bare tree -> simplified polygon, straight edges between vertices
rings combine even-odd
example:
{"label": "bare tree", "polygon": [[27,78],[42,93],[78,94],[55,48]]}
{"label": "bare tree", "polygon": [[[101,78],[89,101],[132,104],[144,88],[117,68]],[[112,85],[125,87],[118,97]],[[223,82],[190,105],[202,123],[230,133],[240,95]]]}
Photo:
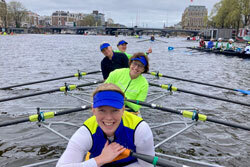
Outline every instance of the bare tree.
{"label": "bare tree", "polygon": [[3,23],[3,26],[6,30],[7,26],[7,6],[5,0],[1,0],[0,3],[0,19],[1,19]]}
{"label": "bare tree", "polygon": [[27,18],[27,11],[23,5],[20,2],[12,1],[8,4],[8,10],[10,17],[15,23],[16,28],[20,28],[21,27],[21,23],[25,18],[26,16]]}

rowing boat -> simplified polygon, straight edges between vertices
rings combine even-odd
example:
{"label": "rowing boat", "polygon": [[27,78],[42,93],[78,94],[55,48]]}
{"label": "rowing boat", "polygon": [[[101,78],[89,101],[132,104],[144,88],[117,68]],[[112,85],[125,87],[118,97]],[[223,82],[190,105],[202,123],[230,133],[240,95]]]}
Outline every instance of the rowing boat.
{"label": "rowing boat", "polygon": [[198,51],[212,53],[218,54],[222,54],[228,56],[234,56],[245,59],[250,58],[250,55],[248,54],[243,53],[241,52],[229,51],[223,50],[225,51],[215,49],[211,49],[196,47],[187,47],[187,49],[197,50]]}
{"label": "rowing boat", "polygon": [[[156,140],[157,145],[156,143],[155,147],[157,156],[173,160],[183,163],[188,163],[193,165],[204,166],[218,166],[220,165],[188,159],[169,155],[160,148],[167,142],[168,142],[180,134],[185,131],[185,132],[192,127],[198,126],[198,123],[206,121],[229,126],[246,130],[250,131],[249,127],[242,126],[237,124],[226,121],[211,118],[211,116],[207,116],[198,112],[198,109],[194,108],[183,108],[173,109],[164,107],[158,104],[153,104],[152,101],[158,101],[162,98],[173,93],[160,92],[155,90],[153,92],[148,94],[147,102],[134,101],[126,99],[129,101],[143,106],[142,111],[143,116],[149,122],[150,119],[152,122],[152,115],[157,116],[157,115],[163,117],[167,112],[179,115],[175,118],[173,122],[169,114],[166,118],[170,119],[165,122],[160,122],[150,123],[151,129],[156,129],[155,134],[160,131],[171,135],[166,137],[165,135],[160,137],[161,141]],[[50,93],[61,90],[65,95],[70,96],[79,100],[89,103],[89,105],[85,105],[77,108],[71,108],[67,110],[60,108],[55,112],[50,111],[48,112],[41,112],[39,111],[51,110],[55,110],[55,108],[51,109],[45,109],[40,108],[37,114],[29,116],[29,118],[21,118],[17,120],[5,122],[0,123],[0,127],[17,124],[17,123],[32,122],[37,122],[38,125],[47,129],[66,140],[69,141],[69,138],[55,130],[50,126],[61,124],[65,126],[70,126],[79,127],[79,125],[67,122],[45,122],[45,119],[53,118],[55,116],[63,115],[71,113],[75,113],[79,111],[88,110],[90,107],[91,102],[83,99],[82,97],[77,97],[80,95],[87,95],[89,100],[90,91],[87,94],[86,89],[84,94],[80,89],[77,94],[69,92],[76,88],[82,87],[93,86],[100,82],[91,82],[87,81],[88,83],[83,84],[74,86],[65,84],[65,86],[59,89],[55,89],[45,92]],[[44,82],[55,80],[59,80],[63,78],[74,77],[80,77],[79,79],[83,79],[79,76],[90,74],[94,74],[99,71],[87,72],[79,72],[75,74],[67,76],[33,82],[11,86],[5,87],[3,88],[7,88]],[[55,163],[58,159],[52,159],[50,160],[36,163],[24,166],[22,167],[32,167],[39,166],[47,164]],[[175,87],[169,84],[170,85],[160,85],[160,87],[169,91],[182,91],[184,90]],[[170,129],[165,126],[174,126],[174,130],[170,132],[166,132]],[[158,77],[165,77],[167,76],[160,73],[157,73]],[[157,84],[152,84],[151,82],[150,86],[157,86]],[[156,76],[155,72],[150,74]],[[7,100],[14,99],[18,99],[16,98],[10,98]],[[41,94],[36,91],[36,95]],[[85,114],[89,115],[90,111]],[[182,119],[178,116],[183,116]],[[28,96],[35,96],[33,94]],[[28,97],[27,95],[21,97]],[[97,78],[101,78],[98,75]],[[160,136],[154,136],[157,138]],[[162,166],[168,166],[167,164]],[[159,159],[160,160],[166,160],[164,159]],[[82,119],[80,118],[80,119],[82,123]],[[43,90],[42,94],[44,94]]]}

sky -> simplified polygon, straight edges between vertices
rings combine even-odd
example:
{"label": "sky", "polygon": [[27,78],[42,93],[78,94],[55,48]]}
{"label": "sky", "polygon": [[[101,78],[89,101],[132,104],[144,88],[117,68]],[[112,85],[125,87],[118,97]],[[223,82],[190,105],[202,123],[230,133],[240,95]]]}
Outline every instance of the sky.
{"label": "sky", "polygon": [[[97,10],[105,15],[105,21],[109,18],[113,19],[115,23],[119,23],[125,25],[129,27],[136,25],[142,27],[161,28],[165,25],[168,26],[172,26],[177,23],[181,21],[182,14],[187,6],[192,5],[199,5],[206,6],[209,15],[215,3],[219,2],[221,0],[191,0],[172,0],[14,0],[22,3],[25,8],[42,16],[46,15],[50,17],[52,13],[56,11],[68,11],[74,13],[92,13],[93,10]],[[6,0],[7,4],[8,3],[13,0]]]}

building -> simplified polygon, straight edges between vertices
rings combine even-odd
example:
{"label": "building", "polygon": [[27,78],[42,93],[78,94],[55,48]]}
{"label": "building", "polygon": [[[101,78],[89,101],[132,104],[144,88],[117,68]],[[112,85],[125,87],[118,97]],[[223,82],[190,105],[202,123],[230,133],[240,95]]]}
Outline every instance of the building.
{"label": "building", "polygon": [[205,28],[206,28],[206,24],[205,19],[207,18],[208,12],[205,6],[190,6],[186,8],[182,16],[182,29],[193,30],[201,30]]}
{"label": "building", "polygon": [[174,29],[182,29],[182,22],[178,22],[180,23],[174,24]]}
{"label": "building", "polygon": [[52,25],[52,21],[50,16],[40,16],[39,18],[39,22],[38,20],[39,24],[38,22],[40,28],[43,27],[47,27]]}
{"label": "building", "polygon": [[84,19],[87,15],[88,14],[78,13],[73,13],[61,11],[57,11],[52,14],[52,25],[55,26],[68,26],[72,27],[78,25],[79,21],[84,20]]}
{"label": "building", "polygon": [[92,14],[91,14],[94,18],[97,24],[99,21],[102,26],[105,25],[105,21],[104,14],[98,12],[98,10],[94,10]]}
{"label": "building", "polygon": [[52,13],[52,25],[55,26],[65,26],[65,24],[67,21],[68,20],[68,16],[69,12],[59,11],[55,11],[57,12]]}
{"label": "building", "polygon": [[33,12],[29,11],[27,12],[27,16],[24,20],[23,22],[22,20],[21,27],[28,27],[26,28],[33,27],[38,27],[39,23],[39,15]]}

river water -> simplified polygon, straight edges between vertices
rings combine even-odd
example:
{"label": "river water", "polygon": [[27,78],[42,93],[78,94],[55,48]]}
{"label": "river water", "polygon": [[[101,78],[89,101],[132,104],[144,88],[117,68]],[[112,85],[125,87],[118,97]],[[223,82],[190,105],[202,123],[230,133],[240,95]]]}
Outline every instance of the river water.
{"label": "river water", "polygon": [[[167,75],[214,84],[232,88],[245,89],[250,89],[250,60],[205,53],[201,53],[177,47],[197,46],[199,42],[191,42],[179,37],[167,38],[155,38],[169,43],[157,41],[153,42],[136,42],[143,39],[138,39],[131,37],[63,35],[16,35],[12,36],[0,36],[0,87],[33,81],[71,75],[79,70],[87,72],[99,70],[101,61],[103,57],[98,46],[105,41],[110,43],[115,50],[118,40],[125,39],[128,43],[127,53],[144,52],[151,46],[154,52],[149,55],[150,61],[150,71],[158,71]],[[250,165],[250,132],[220,125],[209,122],[199,123],[161,146],[160,150],[169,155],[226,166],[239,166],[246,167]],[[55,135],[44,128],[38,126],[34,123],[24,123],[0,128],[0,166],[15,167],[57,158],[62,154],[67,144],[65,140]],[[163,106],[174,109],[180,108],[197,108],[200,112],[211,118],[218,119],[250,127],[249,107],[179,92],[174,92],[173,95],[166,96],[154,102]],[[75,108],[89,103],[65,95],[61,92],[42,95],[4,102],[0,103],[0,122],[10,121],[19,118],[25,118],[31,114],[36,114],[36,107],[47,108]],[[250,96],[246,96],[236,92],[164,78],[157,79],[145,74],[150,82],[162,84],[171,84],[178,88],[247,103],[250,104]],[[100,74],[86,75],[81,81],[74,78],[20,87],[7,90],[0,90],[0,98],[12,97],[61,87],[66,82],[70,84],[77,84],[102,79]],[[150,109],[143,109],[142,114],[145,120],[150,123],[159,123],[180,120],[180,116],[169,113],[163,113]],[[64,121],[81,125],[90,115],[89,110],[57,117],[46,121],[51,122]],[[168,137],[182,128],[179,124],[153,129],[156,144]],[[89,101],[89,95],[96,86],[90,86],[78,91],[72,92],[77,96]],[[54,127],[69,138],[77,128],[72,127],[55,125]],[[150,86],[149,93],[161,91],[155,96],[168,91]],[[168,46],[176,47],[173,51],[168,51]],[[42,166],[54,166],[54,163]],[[147,100],[153,99],[150,95]]]}

